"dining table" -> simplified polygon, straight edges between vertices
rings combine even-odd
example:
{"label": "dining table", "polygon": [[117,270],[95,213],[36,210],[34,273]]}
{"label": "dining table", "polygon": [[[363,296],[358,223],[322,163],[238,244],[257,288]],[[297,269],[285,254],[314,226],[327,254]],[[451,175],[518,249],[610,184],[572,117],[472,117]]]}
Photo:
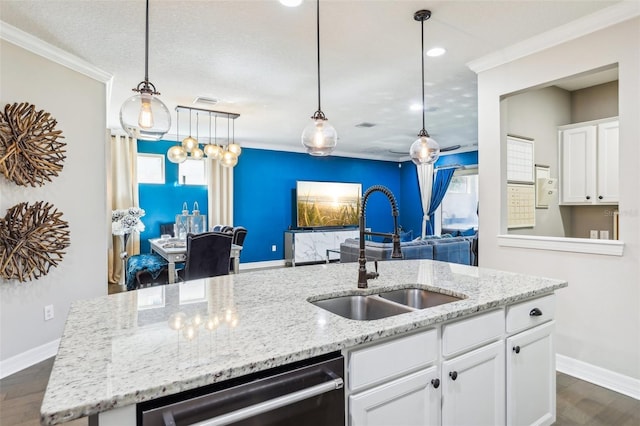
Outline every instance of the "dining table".
{"label": "dining table", "polygon": [[[167,261],[168,271],[168,278],[169,284],[175,283],[175,267],[176,263],[186,262],[186,252],[187,254],[186,240],[181,240],[176,238],[162,239],[164,238],[149,239],[151,251],[156,253]],[[242,250],[242,246],[234,244],[231,245],[230,258],[233,260],[232,265],[232,272],[236,275],[239,271],[239,267],[240,251]]]}

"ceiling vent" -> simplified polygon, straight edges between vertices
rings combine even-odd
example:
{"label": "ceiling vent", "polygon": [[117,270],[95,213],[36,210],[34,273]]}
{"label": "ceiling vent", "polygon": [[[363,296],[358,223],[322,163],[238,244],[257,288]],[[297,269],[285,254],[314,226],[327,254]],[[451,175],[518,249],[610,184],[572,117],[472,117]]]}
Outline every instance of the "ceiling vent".
{"label": "ceiling vent", "polygon": [[215,105],[219,103],[219,99],[215,98],[202,96],[199,96],[194,99],[193,103],[202,103],[204,104]]}
{"label": "ceiling vent", "polygon": [[354,127],[365,128],[370,128],[376,126],[376,124],[367,122],[363,122],[358,124]]}

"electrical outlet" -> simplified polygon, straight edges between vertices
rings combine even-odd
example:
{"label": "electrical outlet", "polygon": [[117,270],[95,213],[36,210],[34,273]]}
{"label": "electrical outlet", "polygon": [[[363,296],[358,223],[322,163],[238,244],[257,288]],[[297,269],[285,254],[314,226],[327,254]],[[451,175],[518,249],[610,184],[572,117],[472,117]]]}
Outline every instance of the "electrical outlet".
{"label": "electrical outlet", "polygon": [[600,239],[603,239],[608,240],[609,238],[609,231],[607,230],[600,230]]}
{"label": "electrical outlet", "polygon": [[593,239],[598,239],[598,231],[596,230],[590,230],[590,238]]}
{"label": "electrical outlet", "polygon": [[271,251],[274,252],[276,252],[277,248],[277,247],[276,245],[272,245],[271,247]]}
{"label": "electrical outlet", "polygon": [[46,321],[50,320],[54,318],[54,309],[53,305],[46,305],[44,308],[44,320]]}

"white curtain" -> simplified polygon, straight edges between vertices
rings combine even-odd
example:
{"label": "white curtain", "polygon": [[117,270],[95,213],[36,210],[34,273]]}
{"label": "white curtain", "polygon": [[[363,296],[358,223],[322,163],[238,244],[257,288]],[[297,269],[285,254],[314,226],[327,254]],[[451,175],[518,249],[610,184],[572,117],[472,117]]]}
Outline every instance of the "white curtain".
{"label": "white curtain", "polygon": [[227,168],[220,165],[219,162],[211,159],[205,159],[206,163],[206,177],[208,189],[208,201],[209,229],[216,225],[228,225],[233,226],[233,197],[234,181],[233,168]]}
{"label": "white curtain", "polygon": [[[110,164],[108,168],[109,175],[107,180],[109,187],[107,191],[109,198],[107,205],[110,209],[107,216],[111,218],[111,210],[133,207],[139,207],[137,176],[137,141],[127,136],[109,135],[108,142],[110,146]],[[108,253],[108,280],[110,284],[119,284],[123,275],[122,266],[122,261],[119,256],[122,246],[121,238],[113,235]],[[127,247],[129,255],[140,253],[140,243],[139,234],[134,232],[130,237]]]}
{"label": "white curtain", "polygon": [[423,212],[422,229],[421,236],[426,237],[426,228],[429,217],[428,213],[430,208],[431,198],[433,183],[433,170],[434,172],[433,164],[422,164],[416,166],[419,184],[422,208]]}

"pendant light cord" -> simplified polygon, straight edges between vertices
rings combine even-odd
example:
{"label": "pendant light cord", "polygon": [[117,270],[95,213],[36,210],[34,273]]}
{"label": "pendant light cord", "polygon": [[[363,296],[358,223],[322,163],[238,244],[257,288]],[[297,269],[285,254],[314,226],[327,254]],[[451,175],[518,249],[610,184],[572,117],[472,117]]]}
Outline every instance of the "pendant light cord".
{"label": "pendant light cord", "polygon": [[145,80],[147,83],[149,79],[148,76],[148,69],[149,47],[149,0],[146,0],[146,18],[145,41]]}
{"label": "pendant light cord", "polygon": [[321,104],[320,73],[320,28],[319,5],[319,0],[317,0],[317,65],[318,87],[318,111],[321,111]]}
{"label": "pendant light cord", "polygon": [[424,133],[425,130],[425,117],[426,113],[425,102],[425,91],[424,76],[425,72],[424,59],[424,19],[421,22],[421,50],[422,72],[422,125],[423,123],[422,129]]}

